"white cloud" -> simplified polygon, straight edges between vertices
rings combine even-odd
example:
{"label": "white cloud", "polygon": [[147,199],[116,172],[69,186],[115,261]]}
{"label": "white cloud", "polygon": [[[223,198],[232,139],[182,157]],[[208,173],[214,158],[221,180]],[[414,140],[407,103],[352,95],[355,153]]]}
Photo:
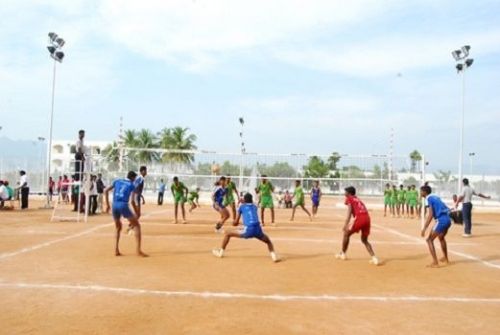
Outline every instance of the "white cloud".
{"label": "white cloud", "polygon": [[201,71],[215,65],[223,53],[266,47],[276,43],[297,39],[309,33],[316,33],[327,27],[330,31],[342,28],[351,23],[359,22],[368,16],[373,16],[385,7],[389,1],[341,1],[319,0],[310,1],[290,0],[277,0],[273,1],[199,0],[146,1],[127,0],[123,1],[105,0],[100,10],[104,31],[116,41],[145,56],[166,61],[194,71]]}
{"label": "white cloud", "polygon": [[338,45],[334,48],[317,45],[313,46],[309,45],[299,48],[295,46],[290,48],[275,49],[274,54],[277,59],[298,66],[316,70],[360,77],[374,77],[382,75],[393,75],[399,72],[417,70],[439,66],[454,64],[450,52],[466,43],[472,45],[473,56],[477,56],[500,52],[500,30],[487,32],[473,33],[465,35],[440,35],[428,36],[397,33],[363,41]]}

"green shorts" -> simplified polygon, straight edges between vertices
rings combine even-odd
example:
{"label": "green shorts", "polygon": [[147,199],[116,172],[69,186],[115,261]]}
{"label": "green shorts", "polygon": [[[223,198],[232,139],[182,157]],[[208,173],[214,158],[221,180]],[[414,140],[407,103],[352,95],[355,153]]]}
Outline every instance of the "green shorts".
{"label": "green shorts", "polygon": [[184,195],[182,194],[175,194],[174,199],[175,204],[180,204],[178,203],[184,204],[186,201],[186,199]]}
{"label": "green shorts", "polygon": [[391,199],[389,198],[384,198],[384,205],[390,205],[391,203]]}
{"label": "green shorts", "polygon": [[227,206],[235,203],[235,199],[233,195],[227,195],[224,199],[223,203],[225,207],[226,206]]}
{"label": "green shorts", "polygon": [[390,201],[390,205],[393,206],[397,204],[397,199],[393,198],[391,198]]}
{"label": "green shorts", "polygon": [[301,199],[297,199],[295,203],[294,202],[294,206],[304,206],[305,204],[305,199],[303,198]]}
{"label": "green shorts", "polygon": [[417,205],[417,200],[415,199],[411,199],[408,201],[408,205],[411,207],[416,207]]}
{"label": "green shorts", "polygon": [[260,204],[261,204],[261,208],[274,208],[274,205],[272,196],[262,196]]}

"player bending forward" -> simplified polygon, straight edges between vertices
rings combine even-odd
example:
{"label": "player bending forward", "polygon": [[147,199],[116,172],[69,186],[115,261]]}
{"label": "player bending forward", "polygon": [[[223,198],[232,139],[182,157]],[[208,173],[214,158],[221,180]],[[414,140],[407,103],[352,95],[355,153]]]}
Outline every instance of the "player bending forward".
{"label": "player bending forward", "polygon": [[428,210],[424,228],[422,229],[421,236],[425,238],[425,233],[433,218],[435,219],[436,223],[430,232],[427,241],[433,261],[434,262],[427,266],[434,268],[439,267],[439,265],[434,244],[434,239],[439,238],[444,257],[439,260],[447,265],[449,261],[448,259],[447,246],[445,238],[451,225],[451,220],[449,214],[449,209],[438,196],[431,194],[432,190],[430,186],[426,185],[420,188],[420,194],[422,198],[425,198],[428,205]]}
{"label": "player bending forward", "polygon": [[144,257],[149,256],[141,251],[141,227],[137,217],[129,208],[129,202],[131,203],[136,213],[138,212],[136,204],[132,197],[136,196],[134,182],[138,174],[131,170],[128,174],[126,179],[117,179],[108,187],[104,190],[106,205],[106,211],[108,214],[110,210],[109,193],[113,189],[113,200],[112,213],[116,229],[115,252],[115,256],[121,256],[119,249],[119,243],[122,226],[121,217],[128,218],[130,229],[135,232],[137,255]]}
{"label": "player bending forward", "polygon": [[226,232],[220,249],[214,249],[213,252],[214,256],[221,258],[223,257],[225,250],[231,238],[232,237],[248,239],[252,238],[256,238],[267,244],[271,259],[275,262],[279,262],[280,259],[275,252],[273,244],[269,238],[262,230],[258,215],[258,207],[253,203],[253,199],[251,194],[248,193],[244,195],[244,203],[239,208],[237,217],[234,226],[238,225],[241,217],[243,217],[243,221],[244,229],[239,231]]}
{"label": "player bending forward", "polygon": [[[379,260],[375,255],[372,247],[368,240],[370,232],[370,217],[364,203],[356,197],[356,191],[354,187],[350,186],[345,189],[345,203],[348,207],[346,220],[343,228],[344,232],[342,247],[342,251],[336,255],[336,259],[346,260],[346,253],[348,248],[351,235],[361,231],[361,240],[371,257],[370,264],[379,265]],[[351,217],[354,217],[354,222],[350,228]]]}

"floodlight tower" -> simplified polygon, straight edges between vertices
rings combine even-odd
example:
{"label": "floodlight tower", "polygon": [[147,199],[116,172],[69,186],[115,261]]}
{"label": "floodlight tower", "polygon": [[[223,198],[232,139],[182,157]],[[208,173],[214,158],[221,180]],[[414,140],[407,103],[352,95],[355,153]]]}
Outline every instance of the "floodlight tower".
{"label": "floodlight tower", "polygon": [[462,108],[460,128],[460,143],[459,152],[458,173],[457,190],[457,194],[460,194],[462,189],[463,169],[463,158],[464,136],[465,102],[465,73],[468,68],[473,64],[474,60],[471,58],[469,58],[469,52],[471,48],[469,45],[466,45],[461,48],[453,51],[452,55],[456,62],[456,66],[455,67],[458,73],[462,75]]}
{"label": "floodlight tower", "polygon": [[[53,32],[48,33],[49,41],[49,46],[47,46],[50,56],[54,60],[53,73],[52,92],[51,109],[50,120],[48,141],[47,152],[47,170],[46,172],[47,178],[48,181],[50,176],[51,170],[51,153],[52,149],[53,129],[54,102],[55,93],[56,75],[56,66],[57,62],[61,63],[65,55],[60,49],[64,46],[65,40]],[[49,187],[47,182],[46,203],[44,208],[51,208],[49,193]]]}
{"label": "floodlight tower", "polygon": [[239,117],[239,121],[240,125],[241,126],[239,135],[241,140],[241,144],[240,163],[240,172],[238,189],[241,193],[243,185],[243,160],[245,152],[246,152],[244,140],[244,119],[243,117]]}

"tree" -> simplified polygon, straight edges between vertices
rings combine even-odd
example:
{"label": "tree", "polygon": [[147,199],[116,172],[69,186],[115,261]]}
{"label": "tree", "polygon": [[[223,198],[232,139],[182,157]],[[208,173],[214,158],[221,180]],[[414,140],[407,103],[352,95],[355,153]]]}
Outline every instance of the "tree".
{"label": "tree", "polygon": [[[151,131],[147,129],[141,129],[136,135],[135,143],[138,148],[150,149],[154,149],[158,147],[157,143],[157,139],[155,135]],[[140,150],[136,152],[136,159],[141,163],[150,163],[154,162],[159,161],[160,155],[158,152],[146,150]]]}
{"label": "tree", "polygon": [[438,172],[434,173],[435,179],[441,182],[449,182],[452,174],[451,171],[448,171],[438,170]]}
{"label": "tree", "polygon": [[416,150],[415,150],[411,152],[409,156],[411,160],[411,172],[416,172],[416,168],[418,163],[422,160],[422,157],[420,153]]}
{"label": "tree", "polygon": [[351,166],[344,166],[342,169],[342,173],[343,177],[360,179],[361,178],[366,178],[366,177],[363,170],[357,166],[353,165],[349,165]]}
{"label": "tree", "polygon": [[308,163],[304,168],[304,173],[305,177],[310,178],[323,178],[328,176],[329,174],[330,169],[328,165],[322,159],[317,156],[311,156],[309,159]]}
{"label": "tree", "polygon": [[[189,128],[176,127],[174,128],[164,128],[158,133],[159,139],[159,143],[160,147],[164,149],[179,150],[197,150],[195,143],[197,139],[196,135],[188,133]],[[181,163],[190,164],[194,162],[194,154],[190,153],[164,153],[161,158],[164,162]]]}
{"label": "tree", "polygon": [[106,161],[108,170],[115,170],[118,166],[120,158],[120,151],[116,142],[112,142],[114,143],[108,145],[103,149],[102,154],[104,156],[104,160]]}
{"label": "tree", "polygon": [[337,171],[337,165],[341,158],[340,154],[337,152],[333,152],[330,156],[327,161],[329,169],[332,171]]}
{"label": "tree", "polygon": [[297,172],[289,163],[285,162],[277,162],[272,165],[268,166],[266,164],[258,165],[258,171],[259,171],[261,175],[267,175],[271,177],[286,177],[290,178],[295,177],[297,176]]}

